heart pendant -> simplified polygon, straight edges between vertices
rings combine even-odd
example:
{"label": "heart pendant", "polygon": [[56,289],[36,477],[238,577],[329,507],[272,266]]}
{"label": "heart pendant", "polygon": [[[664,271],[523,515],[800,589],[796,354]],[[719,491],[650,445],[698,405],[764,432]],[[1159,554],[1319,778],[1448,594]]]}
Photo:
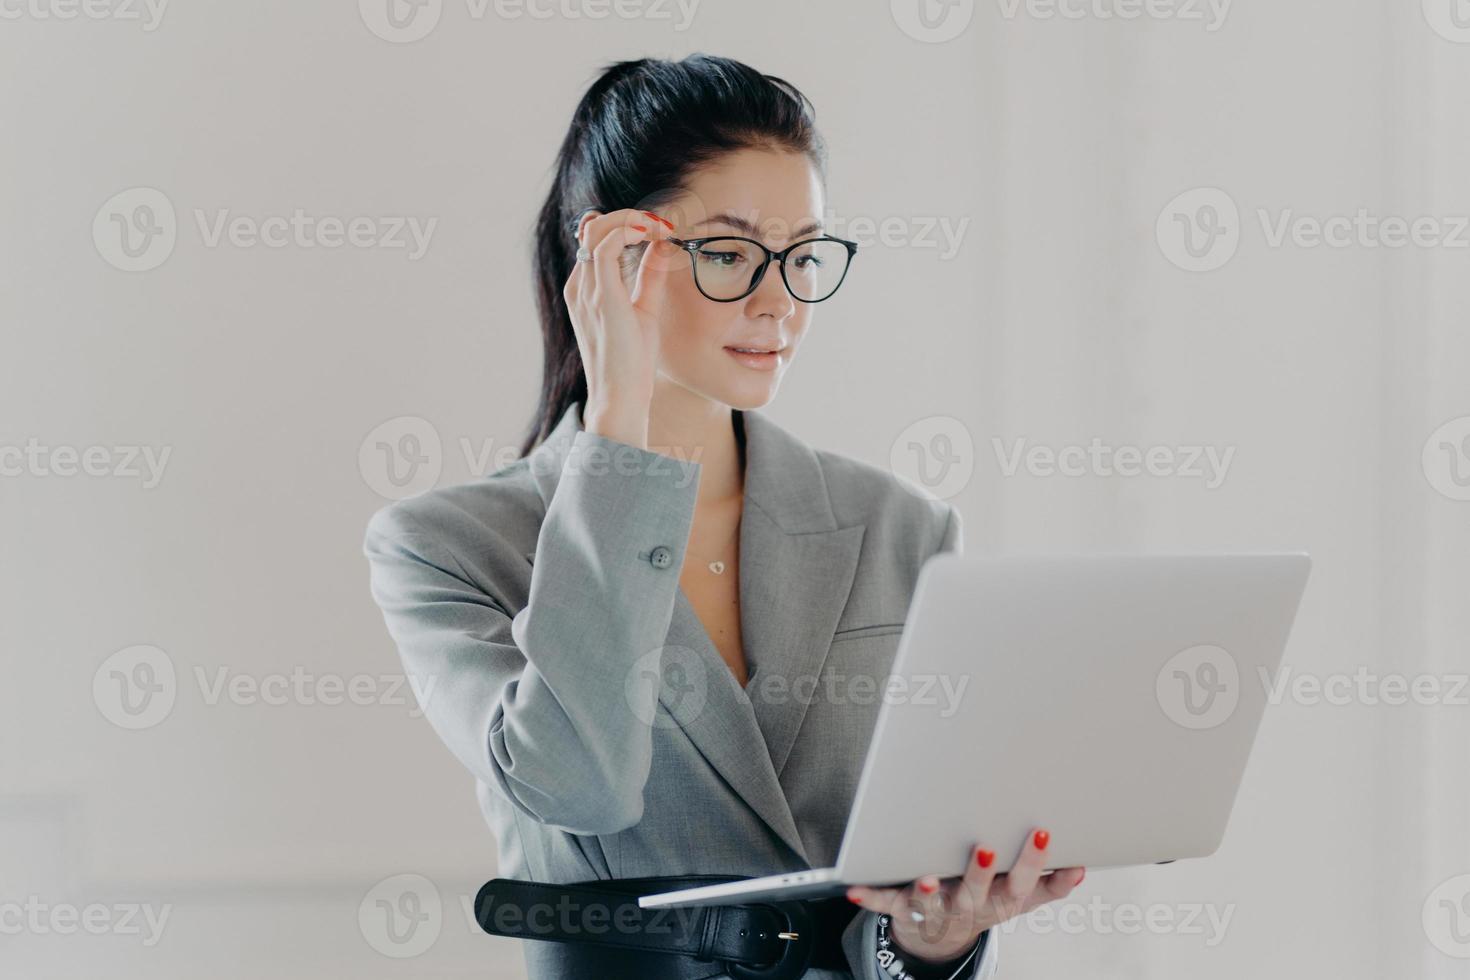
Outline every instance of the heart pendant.
{"label": "heart pendant", "polygon": [[722,574],[725,569],[725,563],[722,561],[716,561],[710,563],[708,567],[715,574]]}

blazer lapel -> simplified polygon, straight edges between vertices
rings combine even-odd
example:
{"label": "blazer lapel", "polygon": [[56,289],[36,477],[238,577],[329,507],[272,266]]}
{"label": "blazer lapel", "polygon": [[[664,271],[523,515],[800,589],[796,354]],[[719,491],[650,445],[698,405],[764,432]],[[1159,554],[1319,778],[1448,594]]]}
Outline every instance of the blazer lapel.
{"label": "blazer lapel", "polygon": [[[756,411],[737,412],[746,434],[746,473],[740,537],[739,580],[742,637],[754,700],[735,680],[681,587],[677,593],[666,644],[693,652],[701,677],[688,678],[692,686],[668,684],[668,663],[659,701],[725,781],[805,864],[810,864],[779,778],[801,725],[838,621],[851,590],[866,525],[838,526],[820,463],[813,449]],[[581,424],[574,404],[541,447],[560,456]],[[542,467],[548,502],[561,467]]]}
{"label": "blazer lapel", "polygon": [[768,752],[760,751],[765,741],[749,699],[714,646],[682,588],[678,592],[668,634],[668,646],[676,649],[676,657],[696,657],[697,673],[691,677],[688,662],[681,665],[684,683],[675,683],[674,667],[667,654],[664,661],[665,681],[659,693],[660,701],[701,753],[728,785],[804,863],[810,863]]}
{"label": "blazer lapel", "polygon": [[[810,448],[758,412],[742,412],[746,441],[746,474],[740,538],[739,578],[742,642],[750,670],[750,694],[737,683],[681,588],[669,631],[669,643],[696,651],[709,679],[703,707],[691,711],[666,684],[660,698],[712,766],[803,861],[810,864],[779,778],[805,715],[840,616],[848,598],[859,559],[865,526],[837,527],[820,462]],[[764,743],[767,752],[751,751]]]}

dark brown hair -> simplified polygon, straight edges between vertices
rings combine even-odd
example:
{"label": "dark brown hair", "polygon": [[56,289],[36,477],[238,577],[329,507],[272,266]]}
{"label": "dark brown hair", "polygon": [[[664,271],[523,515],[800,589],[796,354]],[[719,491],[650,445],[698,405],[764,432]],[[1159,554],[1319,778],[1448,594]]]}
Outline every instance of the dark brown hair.
{"label": "dark brown hair", "polygon": [[606,212],[631,207],[654,210],[679,194],[693,173],[726,153],[749,148],[772,148],[808,154],[820,173],[825,173],[826,149],[815,125],[812,103],[790,83],[727,58],[694,53],[680,61],[644,59],[611,63],[591,85],[577,107],[557,157],[553,183],[537,220],[533,263],[544,348],[543,380],[536,413],[520,448],[524,456],[545,438],[572,403],[586,404],[586,379],[563,291],[575,262],[575,225],[588,208]]}

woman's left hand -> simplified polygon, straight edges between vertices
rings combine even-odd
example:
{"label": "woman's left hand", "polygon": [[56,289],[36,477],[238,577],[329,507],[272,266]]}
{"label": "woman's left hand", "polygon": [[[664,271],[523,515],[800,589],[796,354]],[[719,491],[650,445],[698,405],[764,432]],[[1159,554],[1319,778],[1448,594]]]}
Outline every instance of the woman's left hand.
{"label": "woman's left hand", "polygon": [[[936,964],[957,957],[974,945],[983,931],[1011,918],[1026,914],[1037,906],[1067,897],[1083,880],[1085,868],[1069,866],[1044,875],[1045,853],[1051,839],[1048,832],[1037,828],[1029,837],[1012,869],[1002,876],[995,873],[995,854],[976,845],[964,875],[942,879],[935,875],[923,876],[904,888],[849,887],[847,897],[862,908],[890,916],[889,933],[901,953]],[[912,911],[922,913],[923,921],[914,920]]]}

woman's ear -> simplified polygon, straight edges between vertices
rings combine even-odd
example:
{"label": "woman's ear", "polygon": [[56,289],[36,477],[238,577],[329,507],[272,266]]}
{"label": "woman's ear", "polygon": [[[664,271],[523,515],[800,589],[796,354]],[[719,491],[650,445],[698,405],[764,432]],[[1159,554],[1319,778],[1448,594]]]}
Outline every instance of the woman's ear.
{"label": "woman's ear", "polygon": [[578,220],[575,231],[575,236],[579,242],[582,241],[583,232],[587,224],[594,219],[601,216],[601,212],[594,209],[587,209],[582,214]]}

